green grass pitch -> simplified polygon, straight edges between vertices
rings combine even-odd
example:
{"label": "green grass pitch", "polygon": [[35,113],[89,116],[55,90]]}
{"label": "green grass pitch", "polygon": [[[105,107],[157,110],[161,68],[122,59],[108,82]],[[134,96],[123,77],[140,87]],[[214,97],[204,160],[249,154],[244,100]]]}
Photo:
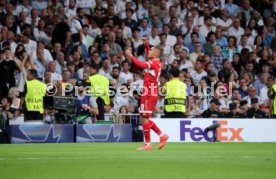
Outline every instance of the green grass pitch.
{"label": "green grass pitch", "polygon": [[157,150],[157,143],[154,143],[154,150],[150,151],[138,151],[134,150],[142,143],[88,143],[78,144],[74,144],[34,144],[12,145],[0,145],[0,178],[6,179],[10,178],[27,179],[48,179],[52,178],[65,179],[80,179],[85,178],[94,179],[122,179],[127,178],[131,179],[136,178],[143,179],[147,178],[154,179],[234,179],[276,179],[276,143],[168,143],[163,150]]}

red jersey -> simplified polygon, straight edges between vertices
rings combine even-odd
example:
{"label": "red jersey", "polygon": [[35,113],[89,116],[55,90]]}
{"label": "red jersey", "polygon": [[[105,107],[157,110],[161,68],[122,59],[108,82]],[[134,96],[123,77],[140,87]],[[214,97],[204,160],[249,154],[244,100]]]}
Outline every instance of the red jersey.
{"label": "red jersey", "polygon": [[[131,58],[131,59],[134,63],[136,65],[140,68],[144,69],[144,78],[143,89],[143,93],[141,94],[148,96],[158,96],[158,79],[160,74],[161,68],[161,64],[159,60],[157,59],[151,60],[147,62],[142,62],[137,59],[134,57]],[[151,92],[152,90],[152,94]]]}
{"label": "red jersey", "polygon": [[[140,116],[147,118],[152,117],[153,115],[158,98],[158,79],[160,74],[161,68],[161,64],[159,60],[158,59],[154,59],[147,62],[142,62],[137,59],[138,58],[132,57],[131,59],[135,65],[139,68],[145,69],[144,70],[144,81],[142,91],[142,95],[140,99],[140,108],[139,110]],[[146,43],[145,47],[148,52],[150,49],[149,45],[147,44]]]}

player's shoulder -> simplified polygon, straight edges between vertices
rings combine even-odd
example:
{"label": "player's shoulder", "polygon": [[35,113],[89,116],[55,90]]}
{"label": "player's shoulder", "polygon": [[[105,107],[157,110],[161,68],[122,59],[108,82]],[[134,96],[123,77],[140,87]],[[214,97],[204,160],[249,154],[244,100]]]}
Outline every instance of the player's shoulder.
{"label": "player's shoulder", "polygon": [[161,64],[160,60],[156,59],[152,60],[151,59],[148,63],[152,66],[157,66],[155,67],[161,66]]}

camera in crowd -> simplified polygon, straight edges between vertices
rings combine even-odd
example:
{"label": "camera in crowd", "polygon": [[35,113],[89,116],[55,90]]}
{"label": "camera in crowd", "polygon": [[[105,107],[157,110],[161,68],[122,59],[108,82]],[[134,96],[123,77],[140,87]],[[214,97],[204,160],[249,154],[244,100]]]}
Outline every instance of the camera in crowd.
{"label": "camera in crowd", "polygon": [[77,99],[72,97],[68,97],[52,96],[46,96],[43,98],[44,108],[47,109],[55,111],[54,114],[54,123],[63,123],[61,124],[69,123],[73,123],[76,116],[77,108]]}

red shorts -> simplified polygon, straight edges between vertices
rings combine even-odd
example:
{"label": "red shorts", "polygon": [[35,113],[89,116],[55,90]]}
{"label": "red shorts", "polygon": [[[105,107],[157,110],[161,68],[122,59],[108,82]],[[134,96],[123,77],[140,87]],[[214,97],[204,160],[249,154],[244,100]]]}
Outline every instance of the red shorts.
{"label": "red shorts", "polygon": [[155,111],[156,103],[157,105],[158,96],[141,96],[140,103],[140,110],[139,112],[141,117],[143,117],[148,118],[153,116],[153,112]]}

